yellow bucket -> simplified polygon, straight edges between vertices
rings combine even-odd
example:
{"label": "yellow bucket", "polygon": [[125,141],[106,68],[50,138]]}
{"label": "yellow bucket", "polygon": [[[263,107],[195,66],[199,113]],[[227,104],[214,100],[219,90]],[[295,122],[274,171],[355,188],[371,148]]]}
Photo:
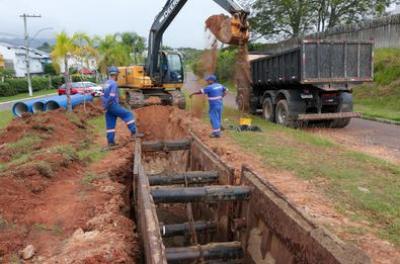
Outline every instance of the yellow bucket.
{"label": "yellow bucket", "polygon": [[252,124],[252,119],[248,118],[240,118],[240,122],[239,120],[240,126],[251,126]]}

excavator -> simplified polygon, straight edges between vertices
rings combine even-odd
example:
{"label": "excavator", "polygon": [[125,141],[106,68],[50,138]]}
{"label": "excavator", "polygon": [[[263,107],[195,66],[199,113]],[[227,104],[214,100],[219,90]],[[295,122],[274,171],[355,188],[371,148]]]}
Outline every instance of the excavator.
{"label": "excavator", "polygon": [[[118,84],[124,91],[127,104],[132,108],[139,108],[152,103],[148,99],[152,97],[156,97],[156,103],[164,105],[173,105],[178,107],[184,109],[186,105],[184,94],[181,90],[184,82],[184,67],[181,53],[161,50],[163,34],[174,19],[188,1],[189,0],[167,0],[167,1],[161,12],[157,15],[151,28],[148,43],[148,55],[145,65],[138,65],[123,67],[119,67],[120,75],[119,73]],[[238,44],[249,39],[247,16],[250,13],[242,7],[239,3],[234,0],[212,0],[229,12],[232,16],[228,21],[228,25],[224,27],[224,38],[219,38],[217,33],[217,39],[226,44]]]}

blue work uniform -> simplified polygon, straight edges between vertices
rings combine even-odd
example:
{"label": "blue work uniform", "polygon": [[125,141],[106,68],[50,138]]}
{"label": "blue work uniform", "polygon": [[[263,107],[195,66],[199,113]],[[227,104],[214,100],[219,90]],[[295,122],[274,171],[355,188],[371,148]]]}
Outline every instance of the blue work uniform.
{"label": "blue work uniform", "polygon": [[105,117],[106,121],[107,135],[107,140],[109,144],[115,144],[115,132],[116,122],[118,117],[122,119],[126,124],[128,128],[132,134],[136,134],[136,129],[135,118],[132,112],[122,107],[119,103],[119,91],[117,83],[114,80],[110,79],[105,83],[104,91],[104,95],[102,96],[103,106],[106,111]]}
{"label": "blue work uniform", "polygon": [[205,94],[208,96],[209,106],[209,116],[212,128],[212,134],[215,135],[219,136],[221,133],[222,116],[223,106],[223,97],[227,90],[224,86],[218,83],[214,83],[210,85],[209,85],[203,89],[200,89],[201,93]]}

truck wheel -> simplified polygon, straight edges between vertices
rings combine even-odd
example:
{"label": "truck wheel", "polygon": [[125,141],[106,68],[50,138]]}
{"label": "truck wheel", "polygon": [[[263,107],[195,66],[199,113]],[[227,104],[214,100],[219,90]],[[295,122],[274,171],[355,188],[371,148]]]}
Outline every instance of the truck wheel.
{"label": "truck wheel", "polygon": [[330,127],[333,128],[343,128],[347,126],[348,126],[351,121],[351,118],[347,118],[343,119],[336,119],[331,122]]}
{"label": "truck wheel", "polygon": [[172,96],[172,105],[184,110],[186,107],[186,100],[184,94],[179,90],[175,90],[173,91],[169,91],[169,92]]}
{"label": "truck wheel", "polygon": [[274,122],[275,120],[274,106],[271,98],[266,98],[263,103],[263,116],[267,121]]}
{"label": "truck wheel", "polygon": [[145,101],[143,93],[136,91],[127,91],[126,94],[126,101],[129,106],[133,109],[135,109],[140,108],[145,106]]}
{"label": "truck wheel", "polygon": [[291,119],[291,113],[290,113],[287,100],[283,99],[277,103],[277,105],[275,111],[275,119],[276,123],[285,126],[295,128],[299,127],[300,125],[298,122]]}
{"label": "truck wheel", "polygon": [[[340,104],[338,107],[338,113],[348,112],[352,112],[353,110],[353,105],[352,94],[347,92],[342,92],[340,95]],[[346,118],[342,119],[336,119],[331,121],[330,127],[333,128],[343,128],[349,125],[351,118]]]}

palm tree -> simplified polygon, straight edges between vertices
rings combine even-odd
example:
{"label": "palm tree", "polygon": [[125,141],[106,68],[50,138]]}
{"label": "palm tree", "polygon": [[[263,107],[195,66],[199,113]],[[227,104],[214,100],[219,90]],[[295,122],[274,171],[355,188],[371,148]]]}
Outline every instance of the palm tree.
{"label": "palm tree", "polygon": [[86,65],[89,65],[89,59],[93,57],[97,58],[98,54],[97,50],[94,47],[93,40],[85,33],[79,32],[74,34],[72,37],[72,41],[75,47],[75,51],[74,53],[76,57],[80,60],[81,67],[83,67],[84,63],[86,63]]}
{"label": "palm tree", "polygon": [[120,36],[121,36],[122,42],[124,44],[128,47],[129,47],[130,52],[134,54],[133,55],[134,63],[137,64],[140,62],[139,57],[138,55],[142,54],[145,49],[145,38],[144,38],[133,32],[123,32],[125,33],[116,34]]}
{"label": "palm tree", "polygon": [[[51,54],[52,60],[55,62],[59,61],[63,61],[64,66],[65,70],[64,75],[66,87],[67,101],[67,108],[69,112],[72,112],[71,95],[71,88],[69,72],[69,67],[68,62],[69,58],[73,56],[76,51],[76,47],[72,40],[65,31],[64,31],[56,35],[56,43]],[[55,63],[58,72],[60,71],[59,66]]]}
{"label": "palm tree", "polygon": [[126,66],[131,63],[131,59],[129,54],[130,52],[129,48],[121,42],[117,41],[117,35],[107,35],[103,38],[96,37],[96,42],[98,42],[99,61],[98,65],[101,71],[101,72],[105,73],[108,66],[112,65],[119,66]]}

